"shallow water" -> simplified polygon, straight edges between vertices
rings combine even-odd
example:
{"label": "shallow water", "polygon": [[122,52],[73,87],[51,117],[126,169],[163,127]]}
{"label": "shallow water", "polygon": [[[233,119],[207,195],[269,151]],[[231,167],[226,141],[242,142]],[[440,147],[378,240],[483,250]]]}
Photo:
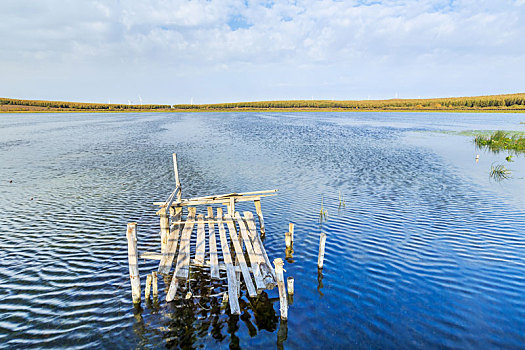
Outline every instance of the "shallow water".
{"label": "shallow water", "polygon": [[[355,113],[220,113],[210,114],[2,114],[0,118],[0,348],[98,348],[223,347],[357,348],[519,348],[525,343],[525,179],[525,156],[514,156],[514,163],[505,163],[505,155],[476,149],[471,138],[460,132],[471,130],[525,130],[522,114]],[[152,201],[164,200],[174,187],[170,153],[177,151],[184,197],[277,188],[280,194],[262,201],[267,229],[266,247],[270,258],[285,257],[284,234],[290,221],[295,223],[294,257],[286,260],[286,276],[294,276],[296,291],[287,324],[279,322],[277,289],[255,299],[241,298],[242,316],[232,316],[220,305],[226,285],[209,282],[206,271],[195,271],[189,287],[196,296],[193,301],[143,303],[139,309],[132,306],[127,263],[126,222],[139,222],[139,251],[159,250],[158,221]],[[492,163],[503,163],[513,171],[513,178],[496,183],[487,176]],[[327,233],[325,268],[318,274],[316,263],[320,230]],[[156,269],[155,261],[139,261],[143,286],[146,272]],[[321,200],[329,220],[318,224]],[[165,283],[161,279],[159,289],[163,300]],[[340,194],[346,205],[340,206]]]}

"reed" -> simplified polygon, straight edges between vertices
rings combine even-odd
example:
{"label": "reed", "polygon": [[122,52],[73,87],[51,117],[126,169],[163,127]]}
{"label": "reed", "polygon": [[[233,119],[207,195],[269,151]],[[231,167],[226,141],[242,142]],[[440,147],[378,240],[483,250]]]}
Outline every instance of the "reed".
{"label": "reed", "polygon": [[491,167],[490,171],[489,176],[496,181],[502,181],[502,180],[510,178],[511,174],[511,171],[501,164],[497,164],[497,165],[492,164]]}
{"label": "reed", "polygon": [[319,222],[321,223],[327,220],[327,212],[324,208],[324,200],[322,196],[321,203],[321,207],[319,215]]}
{"label": "reed", "polygon": [[507,132],[499,130],[487,136],[483,135],[479,135],[475,137],[474,141],[477,147],[482,148],[486,148],[496,153],[497,153],[503,150],[506,150],[518,152],[525,152],[525,136],[521,133],[513,132]]}

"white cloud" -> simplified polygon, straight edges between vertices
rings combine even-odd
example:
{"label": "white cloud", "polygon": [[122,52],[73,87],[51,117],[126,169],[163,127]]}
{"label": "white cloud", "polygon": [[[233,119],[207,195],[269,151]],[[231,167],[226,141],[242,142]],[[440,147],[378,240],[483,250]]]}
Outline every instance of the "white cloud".
{"label": "white cloud", "polygon": [[[524,90],[521,82],[525,77],[518,62],[525,57],[525,17],[522,0],[433,0],[337,1],[328,0],[266,1],[204,0],[106,1],[84,0],[3,0],[0,4],[0,74],[3,78],[0,84],[0,96],[37,97],[47,80],[49,98],[100,99],[109,94],[130,94],[132,89],[145,89],[158,102],[178,102],[187,100],[189,94],[200,93],[202,102],[224,100],[306,97],[337,98],[387,97],[397,92],[401,95],[440,95],[457,88],[446,85],[461,82],[460,94],[470,94]],[[486,78],[487,86],[479,86],[479,78],[472,79],[473,66],[480,70],[475,74]],[[429,90],[428,81],[433,77],[438,85]],[[109,81],[101,88],[97,88],[97,81]],[[52,78],[59,69],[60,81]],[[375,87],[371,81],[382,83]],[[68,88],[60,87],[66,81]]]}

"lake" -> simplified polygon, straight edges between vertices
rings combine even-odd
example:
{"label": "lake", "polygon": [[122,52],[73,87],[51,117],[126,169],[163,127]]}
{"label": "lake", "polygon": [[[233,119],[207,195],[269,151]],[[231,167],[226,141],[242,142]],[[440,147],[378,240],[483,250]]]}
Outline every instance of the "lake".
{"label": "lake", "polygon": [[[472,130],[525,130],[525,114],[456,113],[267,113],[113,114],[0,114],[0,348],[260,348],[467,348],[521,348],[525,342],[525,157],[516,154],[511,162],[504,161],[507,154],[475,149]],[[285,275],[295,278],[295,294],[287,323],[280,322],[277,288],[251,301],[243,291],[240,316],[229,315],[229,307],[221,307],[222,293],[227,290],[225,282],[190,281],[196,298],[165,303],[164,280],[159,279],[160,301],[132,307],[127,256],[126,223],[138,222],[138,251],[159,251],[159,222],[153,202],[165,200],[175,186],[170,154],[177,152],[184,197],[279,188],[278,196],[262,199],[267,234],[265,244],[270,259],[286,257],[284,235],[290,222],[295,224],[294,256],[285,260]],[[512,171],[512,178],[498,182],[488,177],[492,164],[503,164]],[[321,273],[316,267],[320,231],[327,233],[325,264]],[[146,273],[155,269],[158,262],[139,260],[143,289]],[[326,220],[320,220],[321,207],[327,213]]]}

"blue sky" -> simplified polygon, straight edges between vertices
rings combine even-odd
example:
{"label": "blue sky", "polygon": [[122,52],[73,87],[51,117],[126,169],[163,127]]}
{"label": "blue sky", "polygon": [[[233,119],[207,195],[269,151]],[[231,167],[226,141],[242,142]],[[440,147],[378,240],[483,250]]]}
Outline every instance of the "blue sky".
{"label": "blue sky", "polygon": [[525,92],[525,0],[388,0],[382,1],[362,0],[348,1],[314,0],[279,1],[188,0],[1,0],[0,9],[0,96],[6,97],[123,103],[139,101],[139,95],[145,103],[203,103],[287,99],[368,99],[461,96],[519,92]]}

